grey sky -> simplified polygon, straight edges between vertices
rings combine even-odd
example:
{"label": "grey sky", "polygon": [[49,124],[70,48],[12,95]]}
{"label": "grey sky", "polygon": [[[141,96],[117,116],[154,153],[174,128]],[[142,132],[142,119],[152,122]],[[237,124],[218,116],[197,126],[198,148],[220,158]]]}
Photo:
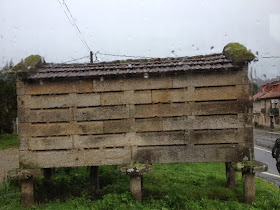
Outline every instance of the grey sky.
{"label": "grey sky", "polygon": [[[254,53],[259,52],[259,62],[251,65],[259,77],[265,74],[269,77],[280,75],[280,58],[275,59],[263,59],[262,56],[280,56],[280,0],[195,0],[191,1],[185,0],[144,0],[140,1],[132,0],[104,0],[100,1],[86,0],[65,0],[89,46],[94,52],[99,51],[105,53],[133,55],[155,57],[188,56],[221,52],[224,46],[230,42],[239,42],[243,44]],[[69,22],[57,0],[0,0],[0,67],[11,59],[16,63],[21,59],[33,54],[39,54],[45,57],[46,62],[62,62],[89,55],[88,51]],[[102,61],[114,60],[119,58],[99,55],[98,58]],[[87,58],[79,62],[88,62]]]}

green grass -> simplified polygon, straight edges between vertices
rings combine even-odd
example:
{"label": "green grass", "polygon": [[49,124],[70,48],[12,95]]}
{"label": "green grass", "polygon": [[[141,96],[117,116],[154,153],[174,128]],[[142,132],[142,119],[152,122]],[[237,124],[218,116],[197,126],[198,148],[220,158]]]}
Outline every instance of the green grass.
{"label": "green grass", "polygon": [[[241,178],[240,173],[238,176],[238,188],[231,190],[225,187],[225,168],[223,163],[194,163],[192,164],[154,164],[152,172],[144,176],[144,187],[143,204],[136,202],[129,192],[129,177],[118,172],[115,166],[106,166],[100,167],[100,184],[101,190],[99,194],[93,196],[88,193],[88,176],[89,172],[86,167],[74,168],[64,168],[56,169],[51,183],[45,183],[42,177],[35,180],[35,198],[37,203],[34,209],[140,209],[280,209],[280,192],[279,188],[258,178],[256,180],[256,202],[251,205],[242,203],[243,197]],[[0,209],[19,209],[20,191],[20,183],[16,181],[9,181],[0,187]]]}
{"label": "green grass", "polygon": [[14,147],[18,147],[18,136],[14,134],[0,134],[0,149],[4,149]]}

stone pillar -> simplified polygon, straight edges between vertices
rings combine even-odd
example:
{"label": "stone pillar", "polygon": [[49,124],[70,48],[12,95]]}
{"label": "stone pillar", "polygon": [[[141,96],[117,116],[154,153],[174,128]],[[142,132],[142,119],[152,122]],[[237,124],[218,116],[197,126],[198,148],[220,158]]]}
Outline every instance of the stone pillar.
{"label": "stone pillar", "polygon": [[25,208],[31,207],[34,203],[34,198],[33,183],[33,179],[31,176],[30,178],[22,180],[21,181],[21,205]]}
{"label": "stone pillar", "polygon": [[243,188],[244,198],[245,203],[251,203],[255,201],[255,173],[242,173],[243,184]]}
{"label": "stone pillar", "polygon": [[52,176],[53,173],[52,168],[43,168],[43,173],[45,181],[50,182],[50,180]]}
{"label": "stone pillar", "polygon": [[136,199],[137,201],[142,202],[142,186],[143,184],[142,179],[142,175],[130,175],[130,190],[132,194]]}
{"label": "stone pillar", "polygon": [[90,186],[95,194],[98,190],[99,192],[100,187],[99,189],[99,175],[98,166],[91,166],[90,169]]}
{"label": "stone pillar", "polygon": [[225,163],[226,169],[226,186],[231,189],[235,188],[237,185],[237,178],[235,170],[232,168],[232,164],[231,162],[227,162]]}

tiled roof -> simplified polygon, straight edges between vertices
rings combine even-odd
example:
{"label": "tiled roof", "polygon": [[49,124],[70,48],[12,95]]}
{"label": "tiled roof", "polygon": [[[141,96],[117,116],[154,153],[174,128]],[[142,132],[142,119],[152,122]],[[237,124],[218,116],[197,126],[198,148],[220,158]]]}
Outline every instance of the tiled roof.
{"label": "tiled roof", "polygon": [[161,58],[134,60],[117,61],[97,63],[91,64],[90,63],[84,64],[45,64],[40,68],[33,74],[28,76],[27,79],[31,79],[35,80],[37,79],[60,78],[90,77],[122,75],[142,74],[147,73],[156,74],[168,72],[200,71],[228,70],[237,69],[239,66],[234,65],[231,60],[227,59],[223,54],[213,54],[209,55],[189,57],[169,58]]}
{"label": "tiled roof", "polygon": [[280,81],[275,81],[275,82],[268,84],[262,86],[258,93],[253,96],[254,101],[255,100],[268,99],[273,99],[280,98]]}

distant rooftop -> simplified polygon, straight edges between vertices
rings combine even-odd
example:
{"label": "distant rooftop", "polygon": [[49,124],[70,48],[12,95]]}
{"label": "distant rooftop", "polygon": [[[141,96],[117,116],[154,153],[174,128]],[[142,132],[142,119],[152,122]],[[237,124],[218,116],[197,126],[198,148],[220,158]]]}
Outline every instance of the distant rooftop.
{"label": "distant rooftop", "polygon": [[267,84],[262,86],[258,92],[258,93],[253,96],[254,101],[255,100],[268,99],[273,99],[280,98],[280,81],[274,81],[276,82],[268,83]]}

